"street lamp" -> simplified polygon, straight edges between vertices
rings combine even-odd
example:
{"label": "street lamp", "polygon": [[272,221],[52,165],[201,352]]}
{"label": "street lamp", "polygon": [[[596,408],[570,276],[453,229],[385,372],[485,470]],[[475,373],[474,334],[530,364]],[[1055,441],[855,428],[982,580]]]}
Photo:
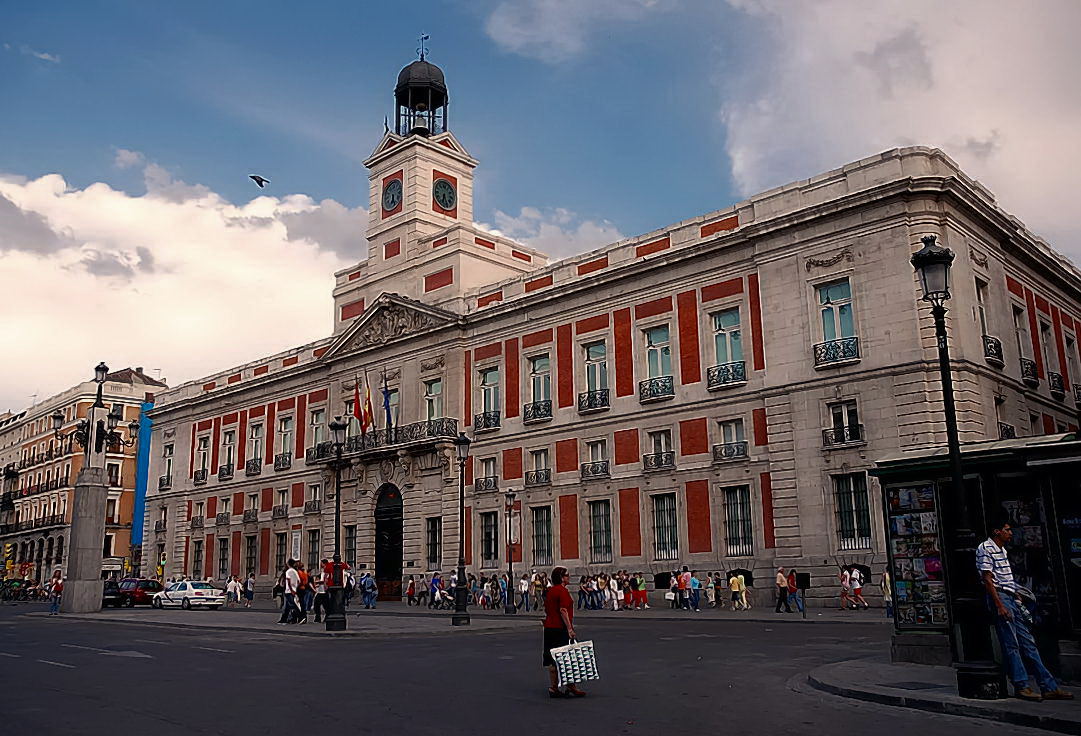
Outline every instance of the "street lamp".
{"label": "street lamp", "polygon": [[54,436],[61,441],[71,436],[83,448],[87,459],[86,465],[91,465],[89,461],[93,454],[101,454],[107,446],[121,445],[130,448],[136,444],[140,424],[137,418],[128,423],[129,439],[124,440],[122,435],[116,431],[122,417],[122,408],[118,405],[105,415],[104,420],[100,418],[101,410],[105,408],[103,400],[103,388],[109,369],[103,361],[95,367],[95,376],[94,381],[98,384],[95,402],[91,407],[86,418],[79,421],[75,428],[66,433],[61,431],[66,417],[58,408],[51,416]]}
{"label": "street lamp", "polygon": [[458,552],[457,579],[455,589],[455,609],[452,619],[452,626],[470,625],[470,616],[467,609],[468,601],[468,590],[465,573],[465,515],[464,511],[465,487],[465,469],[468,458],[471,440],[461,431],[454,442],[459,467]]}
{"label": "street lamp", "polygon": [[329,423],[334,458],[330,464],[334,472],[335,486],[334,544],[331,584],[328,588],[328,601],[325,625],[325,631],[344,631],[347,627],[344,600],[343,567],[340,546],[341,528],[341,473],[344,463],[342,457],[343,450],[346,440],[347,425],[340,415]]}
{"label": "street lamp", "polygon": [[964,485],[962,464],[945,319],[945,302],[950,299],[950,269],[955,256],[951,250],[937,245],[935,234],[921,237],[923,247],[911,257],[911,262],[919,278],[924,300],[932,305],[944,407],[952,491],[949,506],[940,491],[939,498],[940,515],[945,522],[942,529],[945,546],[942,562],[947,599],[948,634],[959,694],[963,697],[993,698],[1003,679],[993,662],[989,630],[980,594],[975,588],[976,575],[971,574],[977,540],[973,530],[967,491]]}
{"label": "street lamp", "polygon": [[504,610],[504,614],[514,614],[518,611],[514,601],[514,590],[515,586],[513,572],[513,550],[512,539],[514,503],[516,495],[513,490],[507,490],[504,494],[506,505],[506,518],[507,522],[506,535],[506,542],[508,573],[506,597]]}

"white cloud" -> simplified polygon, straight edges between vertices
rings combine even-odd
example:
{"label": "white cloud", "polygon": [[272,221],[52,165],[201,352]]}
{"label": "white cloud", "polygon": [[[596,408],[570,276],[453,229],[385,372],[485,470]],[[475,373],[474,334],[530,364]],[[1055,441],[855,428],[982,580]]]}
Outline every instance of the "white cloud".
{"label": "white cloud", "polygon": [[0,311],[0,331],[9,345],[18,345],[19,360],[7,360],[0,388],[0,409],[26,407],[32,392],[46,397],[79,381],[100,359],[112,366],[137,365],[160,367],[172,385],[328,335],[332,329],[330,302],[334,271],[365,256],[364,210],[351,210],[330,199],[317,203],[305,195],[261,197],[237,206],[206,188],[174,181],[163,168],[149,163],[143,166],[149,192],[135,197],[98,182],[77,190],[56,173],[35,179],[0,175],[0,272],[4,273],[5,297],[20,308]]}
{"label": "white cloud", "polygon": [[125,169],[135,167],[143,164],[145,159],[142,153],[122,148],[117,148],[114,159],[114,167],[121,169]]}
{"label": "white cloud", "polygon": [[505,0],[496,6],[486,20],[485,29],[489,36],[505,50],[550,63],[562,62],[579,55],[585,50],[588,37],[603,23],[639,20],[651,10],[669,6],[668,0],[516,0],[512,2]]}
{"label": "white cloud", "polygon": [[563,208],[539,209],[527,206],[521,208],[517,216],[496,210],[494,214],[494,226],[478,223],[480,228],[514,239],[539,250],[556,259],[575,255],[625,238],[614,224],[606,220],[584,220],[575,213]]}
{"label": "white cloud", "polygon": [[891,147],[914,144],[939,146],[996,194],[1001,205],[1074,259],[1081,257],[1081,229],[1073,213],[1076,172],[1081,168],[1081,91],[1075,72],[1081,65],[1081,46],[1076,43],[1076,29],[1081,26],[1081,5],[1073,0],[1047,0],[1036,7],[1029,3],[975,0],[912,0],[907,3],[826,1],[796,4],[782,0],[729,0],[729,4],[753,17],[758,26],[754,58],[743,58],[739,68],[720,70],[727,149],[737,184],[745,195],[816,174]]}
{"label": "white cloud", "polygon": [[[30,56],[34,58],[54,64],[61,64],[61,57],[58,55],[36,50],[22,43],[18,48],[18,52],[26,56]],[[13,47],[8,43],[4,43],[3,48],[7,51],[14,51]]]}

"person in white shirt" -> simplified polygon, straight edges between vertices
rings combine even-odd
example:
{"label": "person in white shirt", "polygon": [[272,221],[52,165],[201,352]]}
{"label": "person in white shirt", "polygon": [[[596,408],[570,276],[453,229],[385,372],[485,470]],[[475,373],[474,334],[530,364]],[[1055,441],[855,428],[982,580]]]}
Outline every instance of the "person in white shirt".
{"label": "person in white shirt", "polygon": [[280,583],[284,588],[282,614],[278,624],[293,624],[299,622],[301,618],[301,610],[297,596],[300,584],[299,574],[295,568],[297,561],[289,558],[286,569],[283,571]]}
{"label": "person in white shirt", "polygon": [[527,574],[523,574],[518,585],[518,592],[521,598],[521,599],[517,607],[528,612],[530,609],[530,598],[529,594],[531,585],[530,579]]}
{"label": "person in white shirt", "polygon": [[328,575],[326,569],[328,563],[328,559],[323,559],[320,567],[320,571],[317,575],[313,575],[313,582],[315,594],[313,602],[313,608],[315,615],[315,623],[321,623],[321,612],[325,615],[327,612],[328,596],[327,589]]}
{"label": "person in white shirt", "polygon": [[232,607],[239,602],[241,587],[235,576],[231,576],[226,586],[226,595],[227,593],[226,607]]}

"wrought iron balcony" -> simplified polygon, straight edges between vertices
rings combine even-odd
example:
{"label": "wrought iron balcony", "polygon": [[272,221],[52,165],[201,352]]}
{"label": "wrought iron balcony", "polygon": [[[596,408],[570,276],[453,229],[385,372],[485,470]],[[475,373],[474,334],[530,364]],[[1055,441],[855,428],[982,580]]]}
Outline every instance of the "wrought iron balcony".
{"label": "wrought iron balcony", "polygon": [[1034,388],[1038,386],[1040,381],[1036,363],[1034,360],[1023,357],[1020,359],[1021,375],[1022,381],[1027,385]]}
{"label": "wrought iron balcony", "polygon": [[1075,383],[1073,386],[1074,399],[1077,404],[1081,405],[1081,384]]}
{"label": "wrought iron balcony", "polygon": [[1059,373],[1048,370],[1048,381],[1049,389],[1052,395],[1060,400],[1064,398],[1066,391],[1064,377]]}
{"label": "wrought iron balcony", "polygon": [[588,480],[602,478],[608,478],[610,475],[610,465],[609,460],[601,460],[582,463],[580,467],[581,479]]}
{"label": "wrought iron balcony", "polygon": [[707,389],[713,389],[734,386],[746,382],[746,365],[744,361],[737,361],[714,366],[707,369]]}
{"label": "wrought iron balcony", "polygon": [[167,490],[171,488],[171,475],[161,475],[158,480],[158,490]]}
{"label": "wrought iron balcony", "polygon": [[218,471],[218,481],[224,481],[232,479],[234,475],[234,465],[231,464],[220,465]]}
{"label": "wrought iron balcony", "polygon": [[154,529],[155,533],[161,533],[167,530],[167,521],[163,519],[155,520]]}
{"label": "wrought iron balcony", "polygon": [[523,421],[527,423],[544,421],[552,419],[552,402],[550,399],[528,403],[523,406]]}
{"label": "wrought iron balcony", "polygon": [[496,410],[486,411],[475,414],[474,419],[474,431],[479,432],[499,429],[500,425],[500,412]]}
{"label": "wrought iron balcony", "polygon": [[498,476],[485,476],[483,477],[477,477],[474,482],[474,493],[493,492],[498,490]]}
{"label": "wrought iron balcony", "polygon": [[1016,432],[1014,426],[1007,423],[999,422],[998,425],[1000,439],[1016,439]]}
{"label": "wrought iron balcony", "polygon": [[825,367],[857,361],[860,359],[859,341],[858,337],[847,337],[817,344],[813,346],[814,368]]}
{"label": "wrought iron balcony", "polygon": [[254,458],[252,459],[248,459],[245,464],[245,476],[255,476],[261,474],[262,462],[262,458]]}
{"label": "wrought iron balcony", "polygon": [[204,527],[204,516],[193,516],[190,520],[190,529],[199,529]]}
{"label": "wrought iron balcony", "polygon": [[610,390],[606,388],[582,392],[578,394],[578,402],[577,404],[579,413],[585,413],[606,410],[610,408]]}
{"label": "wrought iron balcony", "polygon": [[667,451],[656,453],[646,454],[642,455],[643,469],[647,471],[666,469],[674,468],[675,462],[675,453],[672,451]]}
{"label": "wrought iron balcony", "polygon": [[274,470],[277,471],[291,468],[292,462],[292,452],[284,452],[275,455],[274,460]]}
{"label": "wrought iron balcony", "polygon": [[321,509],[321,499],[310,499],[305,501],[304,508],[304,513],[318,513]]}
{"label": "wrought iron balcony", "polygon": [[216,513],[215,521],[217,526],[226,526],[230,524],[231,518],[231,514],[227,512]]}
{"label": "wrought iron balcony", "polygon": [[852,424],[854,425],[840,426],[822,430],[823,444],[826,447],[830,447],[847,444],[860,443],[865,441],[862,424]]}
{"label": "wrought iron balcony", "polygon": [[289,504],[283,504],[272,507],[272,519],[283,519],[288,517],[289,509]]}
{"label": "wrought iron balcony", "polygon": [[193,477],[193,481],[195,485],[204,485],[207,481],[208,475],[208,471],[205,467],[194,471]]}
{"label": "wrought iron balcony", "polygon": [[246,509],[243,513],[243,523],[253,523],[258,521],[258,516],[259,512],[258,509]]}
{"label": "wrought iron balcony", "polygon": [[672,376],[663,376],[661,377],[650,378],[639,382],[639,398],[642,403],[673,398],[674,396],[674,381]]}
{"label": "wrought iron balcony", "polygon": [[[390,429],[375,430],[347,438],[342,455],[386,454],[392,453],[403,447],[414,446],[431,446],[440,441],[452,440],[458,436],[458,420],[451,418],[440,418],[394,427]],[[334,447],[332,442],[326,441],[306,450],[305,459],[307,464],[323,463],[334,459]]]}
{"label": "wrought iron balcony", "polygon": [[744,440],[713,445],[712,450],[712,456],[714,461],[721,462],[746,458],[748,453],[748,443]]}
{"label": "wrought iron balcony", "polygon": [[987,362],[1000,367],[1004,365],[1004,360],[1002,344],[1000,340],[996,337],[986,335],[982,335],[985,358]]}
{"label": "wrought iron balcony", "polygon": [[526,486],[532,486],[549,485],[551,482],[551,468],[543,468],[534,470],[526,471],[524,482]]}

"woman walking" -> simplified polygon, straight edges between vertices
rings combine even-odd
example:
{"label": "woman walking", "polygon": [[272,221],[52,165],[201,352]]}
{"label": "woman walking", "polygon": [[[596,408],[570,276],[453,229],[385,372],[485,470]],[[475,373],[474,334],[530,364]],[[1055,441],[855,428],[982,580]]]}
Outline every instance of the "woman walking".
{"label": "woman walking", "polygon": [[543,623],[543,665],[548,669],[550,683],[548,693],[551,698],[582,697],[587,694],[571,683],[563,692],[559,688],[558,672],[551,654],[551,649],[568,645],[576,636],[573,626],[574,602],[566,587],[567,569],[560,566],[553,569],[551,577],[551,585],[545,593],[544,600],[545,617]]}
{"label": "woman walking", "polygon": [[254,597],[255,585],[255,576],[254,572],[250,572],[244,584],[244,608],[251,608]]}
{"label": "woman walking", "polygon": [[61,570],[56,570],[48,586],[48,591],[50,603],[49,615],[58,615],[59,613],[64,584]]}
{"label": "woman walking", "polygon": [[407,597],[407,607],[415,605],[419,605],[416,598],[416,583],[413,575],[409,575],[408,580],[406,593]]}

